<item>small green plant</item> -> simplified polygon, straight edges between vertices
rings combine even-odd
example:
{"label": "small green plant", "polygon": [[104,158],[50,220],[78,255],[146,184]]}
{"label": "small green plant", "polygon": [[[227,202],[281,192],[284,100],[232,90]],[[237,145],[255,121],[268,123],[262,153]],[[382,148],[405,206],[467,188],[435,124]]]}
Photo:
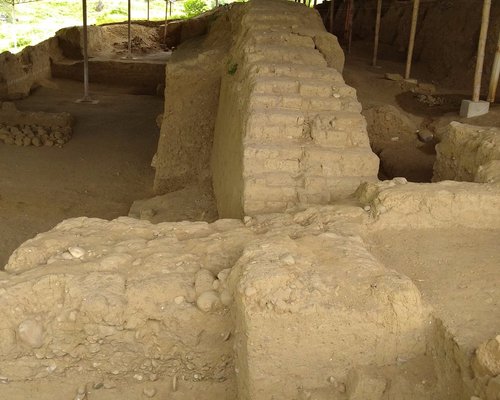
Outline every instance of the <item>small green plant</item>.
{"label": "small green plant", "polygon": [[186,0],[184,4],[184,11],[187,17],[189,18],[194,17],[206,11],[207,7],[206,3],[202,0]]}
{"label": "small green plant", "polygon": [[238,66],[238,64],[236,63],[229,63],[228,66],[228,71],[227,71],[229,75],[233,75],[237,72]]}
{"label": "small green plant", "polygon": [[16,43],[18,48],[23,48],[27,46],[31,45],[32,42],[30,38],[26,38],[23,37],[19,38],[18,38]]}

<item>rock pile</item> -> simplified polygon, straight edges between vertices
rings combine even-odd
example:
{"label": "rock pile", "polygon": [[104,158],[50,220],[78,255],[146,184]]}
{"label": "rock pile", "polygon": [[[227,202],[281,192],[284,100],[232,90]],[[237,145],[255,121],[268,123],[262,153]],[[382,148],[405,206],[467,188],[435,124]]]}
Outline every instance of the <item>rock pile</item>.
{"label": "rock pile", "polygon": [[46,127],[39,125],[12,125],[0,124],[0,143],[21,146],[34,146],[38,147],[45,146],[50,147],[54,146],[61,147],[70,140],[72,131],[70,127]]}
{"label": "rock pile", "polygon": [[0,143],[21,146],[45,146],[50,147],[54,146],[61,147],[70,140],[72,133],[73,117],[67,113],[27,112],[18,110],[13,102],[4,102],[0,104]]}

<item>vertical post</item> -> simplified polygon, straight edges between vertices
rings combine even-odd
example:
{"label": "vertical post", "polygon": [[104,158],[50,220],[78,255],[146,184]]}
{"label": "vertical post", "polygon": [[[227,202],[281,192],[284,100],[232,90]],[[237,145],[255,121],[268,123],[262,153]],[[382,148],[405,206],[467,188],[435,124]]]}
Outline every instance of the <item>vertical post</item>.
{"label": "vertical post", "polygon": [[480,35],[478,45],[477,59],[476,63],[474,80],[473,95],[472,101],[478,102],[480,97],[481,79],[483,70],[485,49],[489,22],[489,18],[491,5],[491,0],[484,0],[483,6],[481,27],[480,31]]}
{"label": "vertical post", "polygon": [[168,19],[168,0],[165,0],[165,6],[166,4],[165,11],[165,17],[164,34],[164,44],[166,48],[167,29]]}
{"label": "vertical post", "polygon": [[495,55],[491,73],[490,83],[488,96],[487,101],[491,102],[491,103],[495,102],[496,95],[496,91],[498,86],[498,82],[500,74],[500,32],[499,36]]}
{"label": "vertical post", "polygon": [[419,9],[420,0],[413,0],[413,9],[411,25],[408,50],[405,74],[405,80],[410,78],[411,67],[413,54],[416,31],[417,22]]}
{"label": "vertical post", "polygon": [[378,65],[377,64],[378,48],[379,42],[379,38],[380,26],[381,16],[382,0],[377,0],[377,5],[376,18],[375,27],[374,48],[372,64],[374,66]]}
{"label": "vertical post", "polygon": [[89,70],[88,59],[88,33],[87,28],[88,30],[87,23],[87,4],[86,0],[83,0],[82,4],[83,12],[83,46],[84,68],[84,100],[89,99],[89,73],[88,68]]}
{"label": "vertical post", "polygon": [[171,18],[172,14],[172,1],[168,0],[169,6],[169,15]]}
{"label": "vertical post", "polygon": [[149,22],[150,18],[150,0],[147,0],[147,19]]}
{"label": "vertical post", "polygon": [[354,4],[353,0],[348,0],[348,4],[347,23],[347,53],[350,54],[352,38],[352,32],[353,18]]}
{"label": "vertical post", "polygon": [[334,6],[335,2],[334,0],[330,0],[329,15],[329,32],[332,33],[333,33],[334,15]]}
{"label": "vertical post", "polygon": [[317,3],[317,0],[314,0],[313,3],[313,7],[316,7]]}
{"label": "vertical post", "polygon": [[14,51],[17,50],[17,43],[16,24],[15,4],[15,0],[12,0],[12,29],[13,47]]}
{"label": "vertical post", "polygon": [[84,97],[75,101],[81,103],[88,103],[95,104],[99,102],[91,99],[89,92],[89,74],[88,51],[88,37],[87,14],[87,4],[86,0],[82,0],[83,25],[82,29],[83,39],[83,47],[84,69]]}
{"label": "vertical post", "polygon": [[128,58],[131,58],[131,0],[128,0]]}

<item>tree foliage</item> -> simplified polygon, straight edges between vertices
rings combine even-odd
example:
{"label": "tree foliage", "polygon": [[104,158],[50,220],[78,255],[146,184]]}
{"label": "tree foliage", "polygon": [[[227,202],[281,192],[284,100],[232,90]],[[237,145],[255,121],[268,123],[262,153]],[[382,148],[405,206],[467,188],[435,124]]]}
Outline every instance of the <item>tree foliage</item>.
{"label": "tree foliage", "polygon": [[205,2],[202,0],[186,0],[184,3],[184,10],[187,17],[190,18],[198,15],[202,13],[207,10],[207,6]]}

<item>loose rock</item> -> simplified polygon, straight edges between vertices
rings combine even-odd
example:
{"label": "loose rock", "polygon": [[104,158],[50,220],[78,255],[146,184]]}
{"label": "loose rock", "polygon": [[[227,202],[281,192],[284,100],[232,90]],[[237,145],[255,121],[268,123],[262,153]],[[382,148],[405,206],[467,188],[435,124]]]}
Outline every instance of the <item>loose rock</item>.
{"label": "loose rock", "polygon": [[33,348],[39,348],[44,344],[43,337],[43,328],[41,324],[35,320],[27,319],[20,323],[18,330],[19,338],[24,342]]}
{"label": "loose rock", "polygon": [[473,365],[475,371],[477,375],[488,375],[495,376],[500,375],[500,334],[494,338],[482,344],[477,348]]}
{"label": "loose rock", "polygon": [[151,398],[155,396],[157,392],[158,391],[154,388],[144,388],[143,391],[143,393],[146,397]]}
{"label": "loose rock", "polygon": [[76,258],[80,258],[84,256],[85,254],[85,250],[80,247],[69,247],[68,250],[72,257]]}
{"label": "loose rock", "polygon": [[199,295],[204,292],[209,291],[213,289],[213,283],[215,279],[211,272],[205,269],[200,269],[195,275],[195,290],[197,295]]}
{"label": "loose rock", "polygon": [[202,293],[198,298],[196,302],[197,306],[200,310],[204,312],[208,312],[213,310],[217,308],[217,307],[220,303],[220,301],[219,297],[216,292],[212,290],[208,290],[208,291]]}

